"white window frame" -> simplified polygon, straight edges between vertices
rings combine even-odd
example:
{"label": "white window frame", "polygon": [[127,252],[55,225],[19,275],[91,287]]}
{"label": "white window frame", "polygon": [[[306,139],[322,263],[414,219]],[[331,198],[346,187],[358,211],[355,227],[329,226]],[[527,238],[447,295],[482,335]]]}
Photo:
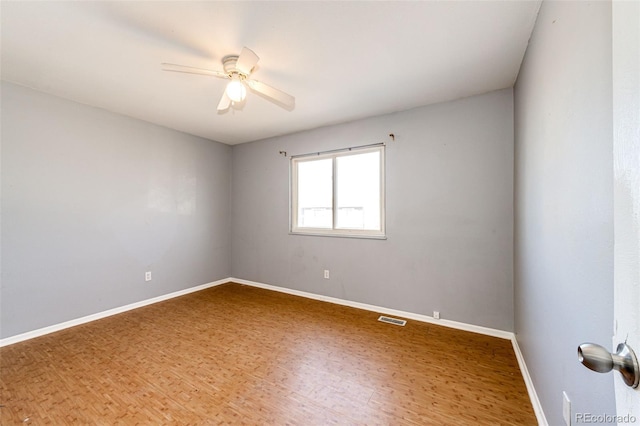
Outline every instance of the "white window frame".
{"label": "white window frame", "polygon": [[[353,148],[326,152],[295,156],[291,157],[290,164],[290,233],[298,235],[313,235],[339,237],[370,238],[371,239],[386,239],[385,224],[385,145],[381,144],[373,146]],[[371,152],[380,152],[380,230],[374,230],[353,229],[335,228],[337,211],[335,207],[337,194],[336,167],[336,159],[345,156],[364,154]],[[318,160],[330,158],[333,160],[332,175],[333,184],[332,205],[333,218],[332,223],[333,228],[320,228],[298,227],[298,178],[297,173],[298,169],[297,165],[302,162]]]}

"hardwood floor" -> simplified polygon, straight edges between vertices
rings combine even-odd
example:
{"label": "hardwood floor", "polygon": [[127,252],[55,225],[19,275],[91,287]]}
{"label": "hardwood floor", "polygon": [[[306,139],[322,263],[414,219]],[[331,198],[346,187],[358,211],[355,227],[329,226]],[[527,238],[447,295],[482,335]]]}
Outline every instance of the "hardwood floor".
{"label": "hardwood floor", "polygon": [[537,423],[510,341],[409,320],[405,328],[376,321],[379,314],[256,288],[230,283],[13,345],[0,349],[1,375],[0,424],[20,424],[251,424],[331,425],[336,424],[443,425],[533,425]]}

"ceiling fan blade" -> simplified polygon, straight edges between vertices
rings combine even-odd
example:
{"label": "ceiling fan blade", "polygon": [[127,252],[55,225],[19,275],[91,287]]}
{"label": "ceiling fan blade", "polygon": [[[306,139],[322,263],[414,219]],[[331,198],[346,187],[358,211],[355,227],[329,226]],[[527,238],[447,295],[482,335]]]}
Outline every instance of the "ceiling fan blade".
{"label": "ceiling fan blade", "polygon": [[225,91],[222,96],[220,101],[217,107],[218,112],[227,110],[231,105],[231,100],[228,96]]}
{"label": "ceiling fan blade", "polygon": [[243,47],[241,52],[236,63],[236,69],[246,75],[249,75],[254,67],[258,63],[259,58],[254,52],[246,47]]}
{"label": "ceiling fan blade", "polygon": [[294,109],[295,105],[295,98],[287,93],[283,92],[257,80],[247,79],[245,81],[252,90],[268,98],[272,101],[284,108],[290,111]]}
{"label": "ceiling fan blade", "polygon": [[162,69],[166,71],[178,72],[196,74],[205,75],[223,78],[229,78],[228,74],[220,71],[204,69],[192,67],[169,63],[162,63]]}

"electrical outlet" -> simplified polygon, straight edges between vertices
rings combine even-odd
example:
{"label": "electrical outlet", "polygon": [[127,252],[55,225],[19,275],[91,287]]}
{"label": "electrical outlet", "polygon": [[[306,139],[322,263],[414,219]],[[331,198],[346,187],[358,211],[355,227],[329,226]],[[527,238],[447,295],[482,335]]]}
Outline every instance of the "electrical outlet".
{"label": "electrical outlet", "polygon": [[145,281],[151,281],[152,279],[152,275],[151,271],[147,271],[146,273],[145,271]]}
{"label": "electrical outlet", "polygon": [[564,390],[563,392],[563,417],[567,426],[571,426],[571,401],[570,401],[568,396]]}
{"label": "electrical outlet", "polygon": [[436,319],[440,319],[440,312],[438,311],[433,311],[433,318]]}
{"label": "electrical outlet", "polygon": [[324,270],[324,278],[326,279],[330,279],[330,274],[329,270]]}

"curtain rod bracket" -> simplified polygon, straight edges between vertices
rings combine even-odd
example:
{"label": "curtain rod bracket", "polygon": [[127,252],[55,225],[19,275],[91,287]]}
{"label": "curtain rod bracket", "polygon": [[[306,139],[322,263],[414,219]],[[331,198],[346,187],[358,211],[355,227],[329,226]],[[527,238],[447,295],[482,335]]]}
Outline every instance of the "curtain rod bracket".
{"label": "curtain rod bracket", "polygon": [[287,152],[285,151],[281,151],[283,150],[279,151],[279,154],[285,157],[287,157]]}
{"label": "curtain rod bracket", "polygon": [[389,136],[393,142],[394,140],[395,142],[395,135],[392,133],[390,133]]}

